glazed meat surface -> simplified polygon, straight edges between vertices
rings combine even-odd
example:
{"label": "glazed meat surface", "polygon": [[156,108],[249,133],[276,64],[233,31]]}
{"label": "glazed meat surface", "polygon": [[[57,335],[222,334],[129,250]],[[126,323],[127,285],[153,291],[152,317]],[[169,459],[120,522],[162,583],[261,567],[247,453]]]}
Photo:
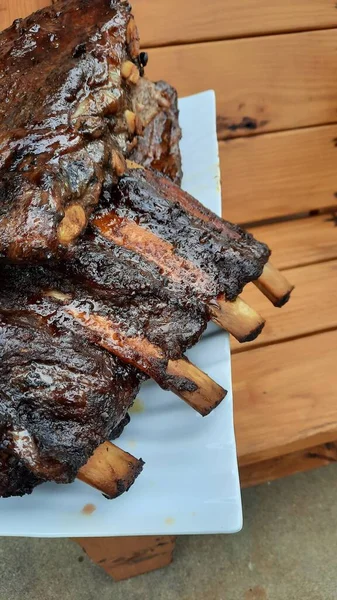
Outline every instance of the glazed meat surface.
{"label": "glazed meat surface", "polygon": [[[42,333],[46,327],[59,341],[73,334],[93,344],[100,343],[127,364],[143,366],[144,371],[165,388],[169,387],[166,371],[168,361],[180,358],[186,349],[197,343],[206,326],[208,318],[203,310],[186,310],[148,288],[140,289],[136,280],[129,279],[129,288],[123,289],[121,283],[117,281],[118,288],[114,289],[112,280],[108,287],[80,284],[78,279],[67,276],[51,268],[41,267],[22,268],[5,266],[0,271],[4,281],[0,291],[0,312],[22,318],[28,315],[43,324]],[[92,251],[98,254],[98,250],[95,245]],[[135,281],[135,288],[130,292]]]}
{"label": "glazed meat surface", "polygon": [[[117,437],[128,420],[127,412],[136,397],[141,383],[149,377],[181,396],[197,390],[199,385],[173,368],[187,349],[197,343],[211,317],[211,307],[221,295],[232,302],[247,283],[259,278],[271,252],[243,230],[217,217],[179,187],[182,177],[177,92],[165,82],[152,83],[143,77],[147,54],[140,53],[138,34],[127,0],[59,0],[49,7],[21,20],[0,35],[0,281],[0,497],[29,493],[43,481],[71,482],[101,442]],[[137,169],[126,158],[147,168]]]}
{"label": "glazed meat surface", "polygon": [[[0,492],[1,496],[22,495],[44,481],[71,482],[96,448],[105,440],[117,437],[138,391],[141,382],[151,375],[164,389],[195,391],[195,384],[188,379],[171,375],[166,372],[169,360],[180,358],[187,347],[196,343],[206,326],[207,318],[202,311],[187,311],[161,298],[152,289],[135,287],[133,293],[129,294],[132,284],[129,279],[129,289],[114,290],[110,282],[109,290],[102,285],[86,287],[76,276],[72,280],[67,273],[44,267],[3,266],[0,270],[2,284],[0,292],[0,461],[1,465]],[[98,254],[99,250],[95,245],[91,251]]]}
{"label": "glazed meat surface", "polygon": [[155,84],[155,89],[159,94],[161,109],[145,128],[143,134],[138,139],[138,144],[132,152],[130,157],[133,161],[142,165],[147,168],[152,168],[166,175],[179,186],[182,180],[182,171],[181,156],[179,144],[182,134],[179,124],[178,98],[176,90],[166,82],[161,81]]}
{"label": "glazed meat surface", "polygon": [[[88,217],[99,200],[102,182],[107,172],[118,175],[123,165],[123,158],[132,148],[135,133],[140,133],[147,120],[140,117],[136,120],[132,109],[136,106],[140,71],[138,34],[128,2],[116,0],[59,0],[53,6],[43,9],[23,20],[18,20],[0,36],[0,258],[17,262],[28,262],[44,260],[61,252],[62,248],[75,240],[86,227]],[[145,112],[151,119],[158,109],[158,95],[149,91],[148,97],[154,105]]]}
{"label": "glazed meat surface", "polygon": [[89,343],[85,337],[64,329],[61,336],[44,318],[20,306],[10,308],[8,302],[6,307],[2,306],[0,325],[0,460],[1,464],[0,495],[21,495],[28,492],[39,483],[49,480],[65,483],[73,481],[77,473],[98,446],[112,436],[125,417],[137,394],[143,376],[132,367],[123,363],[111,354]]}
{"label": "glazed meat surface", "polygon": [[120,179],[117,186],[105,190],[101,202],[101,208],[92,216],[91,225],[96,235],[104,237],[111,242],[111,251],[114,255],[121,253],[129,253],[142,269],[146,265],[156,283],[150,283],[185,306],[204,306],[220,294],[224,294],[227,300],[232,301],[239,295],[246,284],[259,278],[270,255],[268,247],[254,239],[252,235],[238,227],[219,218],[163,175],[150,170],[131,168]]}

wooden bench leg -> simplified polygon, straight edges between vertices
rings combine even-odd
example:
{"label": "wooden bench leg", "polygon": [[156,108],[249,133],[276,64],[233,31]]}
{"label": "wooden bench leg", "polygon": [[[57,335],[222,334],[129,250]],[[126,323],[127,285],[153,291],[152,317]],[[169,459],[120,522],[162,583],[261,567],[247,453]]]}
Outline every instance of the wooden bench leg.
{"label": "wooden bench leg", "polygon": [[176,536],[140,536],[138,537],[89,538],[74,538],[73,540],[81,546],[94,563],[98,564],[102,568],[117,581],[130,578],[142,574],[167,566],[172,562]]}
{"label": "wooden bench leg", "polygon": [[267,481],[271,481],[297,473],[303,472],[336,462],[337,462],[337,441],[334,441],[312,447],[303,449],[262,461],[246,465],[240,465],[240,479],[242,488],[258,485]]}

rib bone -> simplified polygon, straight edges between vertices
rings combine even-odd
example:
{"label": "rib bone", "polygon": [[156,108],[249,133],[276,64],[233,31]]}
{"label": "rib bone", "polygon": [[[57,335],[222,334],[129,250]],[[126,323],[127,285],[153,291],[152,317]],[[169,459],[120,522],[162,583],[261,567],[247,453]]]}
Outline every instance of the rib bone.
{"label": "rib bone", "polygon": [[252,341],[260,334],[264,326],[265,321],[258,313],[239,297],[233,302],[227,302],[223,297],[219,296],[215,302],[210,307],[213,321],[231,333],[240,343]]}
{"label": "rib bone", "polygon": [[[102,492],[106,496],[111,500],[128,491],[142,470],[144,463],[141,459],[137,459],[108,441],[97,448],[93,455],[78,473],[77,478]],[[10,431],[12,439],[12,451],[35,475],[44,479],[50,479],[62,481],[63,465],[54,460],[42,459],[39,453],[38,448],[33,438],[27,430]]]}
{"label": "rib bone", "polygon": [[218,406],[226,394],[225,390],[194,365],[184,358],[176,361],[170,360],[167,365],[164,354],[161,349],[150,342],[145,338],[140,336],[130,337],[124,334],[117,325],[107,318],[97,314],[90,314],[79,311],[71,304],[64,307],[65,311],[73,317],[76,321],[94,334],[93,341],[110,352],[114,354],[124,361],[132,364],[155,380],[165,389],[169,389],[183,399],[202,415],[205,416]]}
{"label": "rib bone", "polygon": [[100,446],[86,464],[78,473],[77,478],[87,484],[97,489],[110,499],[115,498],[128,491],[142,470],[144,463],[141,459],[137,459],[128,453],[122,450],[110,442],[106,442]]}
{"label": "rib bone", "polygon": [[[179,203],[184,210],[191,216],[203,221],[206,225],[210,225],[221,235],[234,241],[239,240],[243,230],[220,218],[194,198],[184,192],[168,178],[158,176],[151,172],[146,171],[146,177],[156,185],[161,187],[166,199],[174,203]],[[268,299],[277,307],[283,306],[289,299],[293,287],[279,271],[268,262],[264,267],[262,274],[255,282],[257,286]],[[127,161],[127,167],[131,170],[138,168],[145,169],[141,166],[131,161]]]}
{"label": "rib bone", "polygon": [[182,280],[186,282],[197,291],[203,291],[206,295],[210,285],[210,278],[191,262],[177,255],[172,244],[161,238],[129,219],[120,217],[114,211],[110,210],[107,214],[99,215],[92,220],[92,223],[97,229],[102,236],[120,246],[130,250],[139,254],[149,261],[153,262],[160,268],[163,275],[176,280]]}
{"label": "rib bone", "polygon": [[198,368],[185,358],[174,361],[169,361],[167,369],[167,373],[176,377],[188,378],[198,386],[197,390],[192,392],[186,391],[176,392],[181,398],[196,410],[203,416],[206,416],[219,405],[227,393],[222,387],[215,382],[205,373]]}
{"label": "rib bone", "polygon": [[277,270],[269,261],[265,266],[262,275],[258,280],[254,282],[260,291],[277,307],[282,307],[287,303],[289,299],[294,286],[289,283],[282,273]]}
{"label": "rib bone", "polygon": [[[102,236],[118,245],[138,253],[148,260],[155,263],[160,269],[162,274],[173,280],[188,282],[191,289],[198,293],[206,294],[210,288],[210,281],[209,276],[191,262],[176,254],[172,245],[129,219],[119,217],[115,212],[110,210],[107,214],[94,218],[92,222]],[[222,295],[218,299],[209,303],[209,308],[212,320],[225,329],[241,342],[254,340],[263,329],[264,321],[256,312],[239,298],[232,302],[226,302]]]}

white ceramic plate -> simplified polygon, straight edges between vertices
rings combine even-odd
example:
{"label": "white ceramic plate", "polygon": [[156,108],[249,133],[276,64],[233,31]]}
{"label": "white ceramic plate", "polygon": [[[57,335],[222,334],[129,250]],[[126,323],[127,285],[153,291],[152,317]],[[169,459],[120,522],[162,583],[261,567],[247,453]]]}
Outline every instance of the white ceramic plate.
{"label": "white ceramic plate", "polygon": [[[97,491],[78,481],[70,485],[43,484],[30,496],[0,500],[0,536],[62,537],[113,536],[210,533],[233,533],[242,528],[242,514],[233,421],[229,340],[227,335],[211,327],[201,342],[189,352],[190,359],[229,391],[227,398],[210,416],[203,418],[171,393],[162,391],[154,382],[147,382],[143,387],[130,423],[118,442],[121,447],[146,461],[144,470],[128,493],[113,501],[108,501]],[[182,148],[184,171],[183,187],[214,211],[220,213],[221,201],[218,151],[215,120],[215,97],[212,90],[180,101],[183,135]],[[96,508],[90,515],[82,509],[89,504]]]}

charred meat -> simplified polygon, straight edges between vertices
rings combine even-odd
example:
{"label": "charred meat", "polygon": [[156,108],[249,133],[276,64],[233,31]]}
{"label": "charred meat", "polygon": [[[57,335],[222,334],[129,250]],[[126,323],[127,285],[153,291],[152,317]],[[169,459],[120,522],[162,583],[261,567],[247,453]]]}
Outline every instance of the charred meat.
{"label": "charred meat", "polygon": [[106,192],[101,202],[102,208],[94,213],[91,223],[94,231],[111,242],[111,251],[115,253],[117,247],[137,255],[150,266],[158,281],[157,285],[172,295],[179,297],[181,302],[191,305],[198,303],[208,304],[220,294],[224,294],[227,300],[232,301],[239,295],[246,284],[259,278],[270,255],[268,247],[254,239],[252,235],[218,217],[199,203],[164,176],[153,171],[131,167],[120,179],[117,186]]}
{"label": "charred meat", "polygon": [[39,483],[50,480],[64,483],[73,481],[78,471],[87,461],[97,446],[112,436],[125,417],[137,394],[143,376],[132,367],[123,363],[106,351],[89,343],[86,338],[68,330],[63,332],[62,336],[56,335],[55,330],[40,317],[29,312],[16,309],[2,311],[0,323],[0,373],[1,381],[0,404],[0,461],[2,466],[0,480],[0,496],[21,495],[30,491]]}
{"label": "charred meat", "polygon": [[[20,268],[7,266],[1,269],[0,273],[4,280],[0,293],[0,313],[7,318],[13,315],[21,321],[27,319],[40,324],[41,336],[47,332],[55,337],[55,342],[62,343],[68,338],[74,343],[79,337],[86,346],[99,345],[122,360],[124,365],[131,365],[140,369],[155,380],[165,389],[171,389],[176,385],[193,392],[193,385],[190,381],[181,379],[178,383],[167,372],[168,361],[181,358],[186,349],[197,343],[207,324],[207,319],[204,312],[187,310],[161,298],[153,291],[136,289],[131,294],[128,290],[114,289],[111,285],[109,290],[102,290],[82,285],[59,272],[45,267]],[[80,378],[76,381],[80,388]],[[115,381],[116,391],[118,386]]]}
{"label": "charred meat", "polygon": [[[167,176],[176,184],[180,185],[182,180],[182,168],[179,144],[182,134],[179,124],[179,120],[178,99],[176,90],[166,82],[161,81],[155,84],[156,96],[161,109],[150,121],[148,125],[146,126],[142,135],[138,137],[138,144],[132,152],[130,156],[131,160],[147,168],[151,168],[160,172]],[[146,102],[146,98],[140,98],[139,102]],[[139,111],[140,104],[134,108]]]}
{"label": "charred meat", "polygon": [[[62,248],[75,241],[85,228],[90,214],[99,201],[102,183],[108,171],[113,176],[119,176],[124,171],[124,156],[130,152],[137,141],[135,137],[160,108],[161,95],[149,81],[140,86],[139,35],[128,2],[116,0],[60,0],[49,7],[41,10],[25,19],[15,21],[11,27],[0,34],[0,258],[15,262],[41,261],[62,253]],[[142,112],[141,102],[146,88],[149,106]],[[139,107],[139,117],[134,111]]]}
{"label": "charred meat", "polygon": [[193,379],[195,366],[180,360],[185,349],[196,343],[204,329],[207,320],[201,311],[187,311],[159,298],[148,290],[137,291],[129,296],[106,290],[85,287],[62,273],[43,267],[18,267],[4,266],[0,273],[4,283],[0,292],[0,374],[2,382],[0,396],[0,457],[2,468],[0,496],[19,495],[29,492],[42,481],[71,482],[99,445],[104,441],[118,436],[142,381],[149,377],[154,378],[163,388],[172,390],[191,404],[198,401],[201,386],[211,382],[211,387],[205,389],[207,403],[204,415],[214,400],[217,405],[226,393],[207,377],[202,383]]}
{"label": "charred meat", "polygon": [[138,33],[128,0],[58,0],[51,6],[15,23],[0,35],[0,376],[0,496],[23,495],[44,481],[71,482],[76,476],[112,497],[128,489],[144,464],[106,441],[118,437],[128,420],[128,412],[143,381],[151,377],[163,388],[174,392],[205,416],[221,402],[227,392],[186,359],[184,352],[198,342],[210,318],[244,342],[255,338],[261,331],[265,321],[238,296],[246,284],[253,281],[276,306],[288,300],[292,287],[269,263],[270,250],[240,228],[221,219],[180,189],[182,175],[178,102],[175,90],[164,82],[152,83],[143,76],[148,57],[140,50]]}

